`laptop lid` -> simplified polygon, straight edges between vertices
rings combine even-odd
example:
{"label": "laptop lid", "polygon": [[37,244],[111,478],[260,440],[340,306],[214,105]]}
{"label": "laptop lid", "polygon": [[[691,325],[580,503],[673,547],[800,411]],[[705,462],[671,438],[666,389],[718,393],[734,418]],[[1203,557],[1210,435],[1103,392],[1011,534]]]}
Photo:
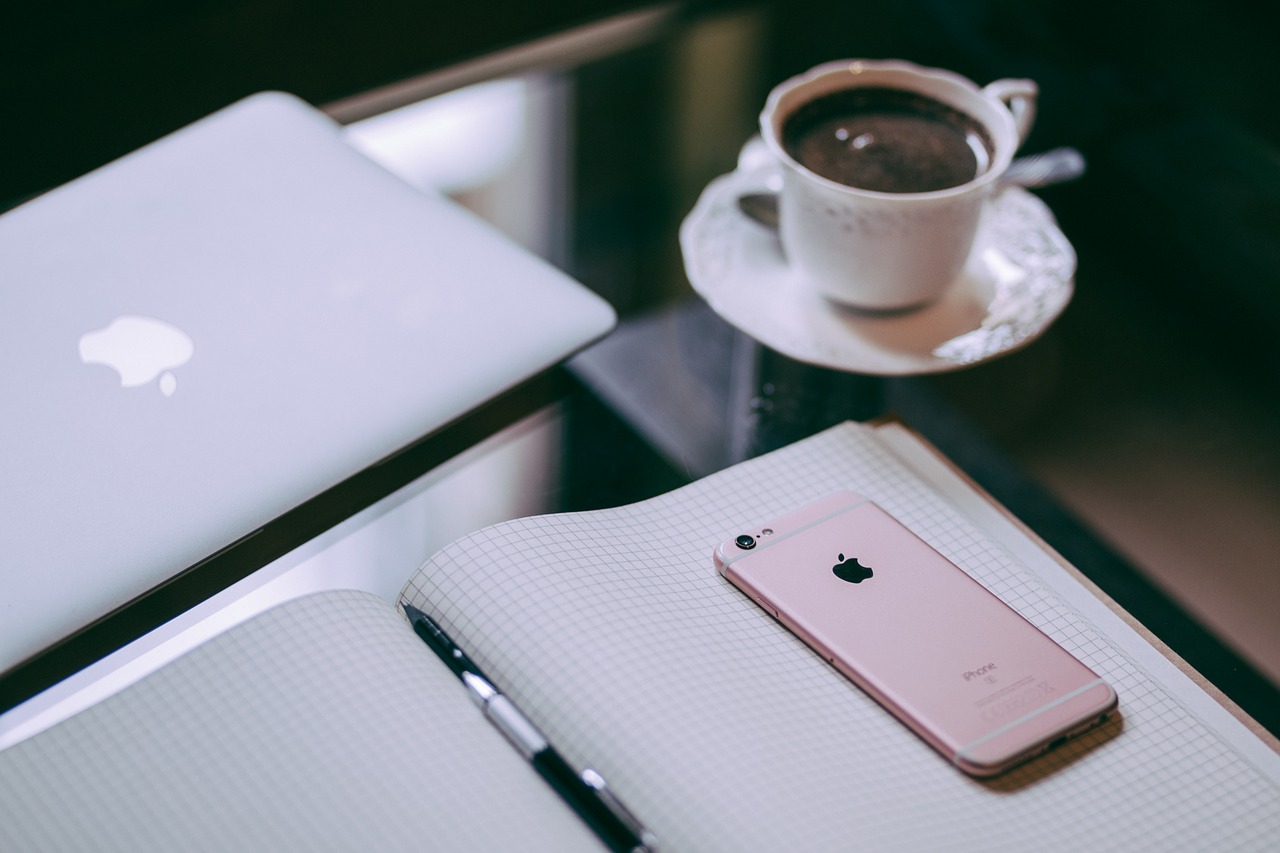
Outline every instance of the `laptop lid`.
{"label": "laptop lid", "polygon": [[268,92],[248,98],[0,217],[0,508],[0,683],[22,661],[136,597],[305,506],[310,513],[334,487],[556,363],[613,327],[608,304],[445,198],[413,189],[344,143],[337,124],[293,96]]}

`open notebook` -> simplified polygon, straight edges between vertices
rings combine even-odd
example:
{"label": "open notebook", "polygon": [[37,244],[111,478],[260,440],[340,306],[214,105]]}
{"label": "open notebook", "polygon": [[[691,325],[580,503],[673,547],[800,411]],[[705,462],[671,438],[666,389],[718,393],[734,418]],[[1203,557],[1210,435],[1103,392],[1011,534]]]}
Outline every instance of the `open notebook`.
{"label": "open notebook", "polygon": [[[515,520],[463,537],[431,558],[406,584],[402,598],[434,616],[575,764],[594,766],[669,850],[880,849],[1273,849],[1280,836],[1280,757],[1094,595],[1076,576],[902,427],[847,424],[654,499],[622,508]],[[395,608],[366,594],[335,590],[292,601],[225,633],[131,688],[0,755],[0,848],[96,847],[134,849],[271,847],[487,849],[592,849],[596,839],[481,717],[464,688],[418,639]],[[741,525],[774,516],[842,487],[870,496],[1113,684],[1120,695],[1120,713],[1106,725],[991,782],[977,781],[958,771],[714,572],[711,548]]]}

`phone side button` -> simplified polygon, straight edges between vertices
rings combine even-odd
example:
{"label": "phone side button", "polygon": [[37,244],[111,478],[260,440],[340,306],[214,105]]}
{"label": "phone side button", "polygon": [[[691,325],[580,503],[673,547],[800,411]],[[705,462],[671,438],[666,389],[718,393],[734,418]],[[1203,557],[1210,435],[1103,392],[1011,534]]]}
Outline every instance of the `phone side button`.
{"label": "phone side button", "polygon": [[758,596],[755,598],[759,604],[776,619],[779,618],[777,610],[769,601],[762,597]]}

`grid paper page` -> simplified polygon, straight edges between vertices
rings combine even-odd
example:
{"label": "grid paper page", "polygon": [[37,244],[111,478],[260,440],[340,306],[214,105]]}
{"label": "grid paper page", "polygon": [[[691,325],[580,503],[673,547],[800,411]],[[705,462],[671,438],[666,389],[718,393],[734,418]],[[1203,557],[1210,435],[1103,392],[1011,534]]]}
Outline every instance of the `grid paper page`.
{"label": "grid paper page", "polygon": [[[500,524],[458,541],[429,560],[403,591],[408,600],[436,616],[573,760],[597,767],[670,850],[879,849],[1275,849],[1280,840],[1280,790],[1142,671],[1130,659],[956,512],[880,444],[872,428],[848,424],[649,501],[612,510],[548,516]],[[1038,760],[985,784],[955,769],[716,573],[711,550],[723,539],[841,488],[869,496],[1108,680],[1120,695],[1120,717]]]}
{"label": "grid paper page", "polygon": [[212,640],[125,691],[31,739],[0,752],[0,850],[481,850],[519,849],[600,850],[594,837],[476,710],[458,680],[428,652],[399,615],[383,601],[365,593],[333,591],[290,601]]}

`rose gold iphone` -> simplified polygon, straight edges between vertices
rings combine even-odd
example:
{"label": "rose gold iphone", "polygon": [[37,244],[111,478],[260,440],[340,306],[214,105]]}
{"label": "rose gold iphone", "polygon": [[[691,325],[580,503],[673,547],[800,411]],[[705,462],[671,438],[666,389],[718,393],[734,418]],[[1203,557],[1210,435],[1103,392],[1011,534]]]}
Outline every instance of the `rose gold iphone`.
{"label": "rose gold iphone", "polygon": [[729,580],[961,769],[976,776],[993,776],[1103,721],[1118,703],[1115,691],[1092,671],[867,498],[844,491],[725,541],[715,551],[716,568]]}

